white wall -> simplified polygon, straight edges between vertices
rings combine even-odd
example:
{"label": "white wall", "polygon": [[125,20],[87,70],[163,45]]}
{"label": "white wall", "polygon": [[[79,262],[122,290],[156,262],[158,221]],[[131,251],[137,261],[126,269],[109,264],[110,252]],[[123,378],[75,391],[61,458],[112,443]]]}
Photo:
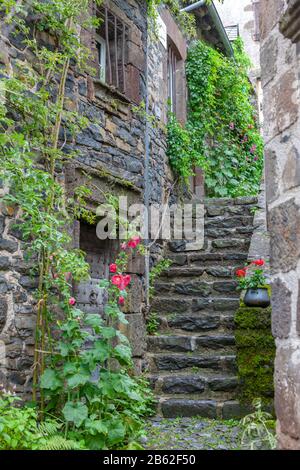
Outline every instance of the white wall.
{"label": "white wall", "polygon": [[246,51],[250,57],[253,65],[253,75],[257,78],[260,74],[260,43],[254,40],[253,36],[255,32],[255,22],[253,0],[224,0],[223,5],[217,0],[214,1],[215,5],[218,11],[222,21],[225,27],[237,24],[239,25],[240,35],[244,41]]}

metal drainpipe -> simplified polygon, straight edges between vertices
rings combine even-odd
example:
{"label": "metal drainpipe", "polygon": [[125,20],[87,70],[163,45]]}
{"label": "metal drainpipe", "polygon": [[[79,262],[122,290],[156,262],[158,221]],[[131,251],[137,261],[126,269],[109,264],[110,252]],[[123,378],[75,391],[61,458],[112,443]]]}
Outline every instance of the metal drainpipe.
{"label": "metal drainpipe", "polygon": [[208,11],[213,22],[222,40],[224,46],[228,55],[232,57],[234,53],[233,49],[223,25],[217,10],[213,2],[207,4],[205,0],[201,0],[180,10],[183,12],[191,12],[200,7],[205,6],[207,7]]}
{"label": "metal drainpipe", "polygon": [[145,159],[144,182],[144,203],[146,211],[146,219],[145,223],[146,227],[146,235],[145,244],[146,248],[145,259],[145,270],[146,304],[146,308],[149,309],[149,299],[150,277],[150,253],[148,248],[150,243],[149,236],[149,219],[150,197],[150,125],[148,117],[149,113],[149,45],[149,30],[148,32],[149,25],[148,14],[147,16],[147,26],[146,49],[146,89],[145,112],[146,117],[145,130]]}

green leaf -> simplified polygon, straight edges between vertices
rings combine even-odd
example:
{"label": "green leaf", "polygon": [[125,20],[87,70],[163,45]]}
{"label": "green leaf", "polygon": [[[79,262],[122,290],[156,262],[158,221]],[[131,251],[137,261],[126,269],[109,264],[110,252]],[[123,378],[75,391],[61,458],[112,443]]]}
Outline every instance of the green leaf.
{"label": "green leaf", "polygon": [[114,348],[113,353],[115,358],[118,359],[121,364],[130,364],[132,360],[131,349],[131,348],[125,345],[121,344],[119,344]]}
{"label": "green leaf", "polygon": [[74,402],[69,401],[65,405],[62,411],[63,414],[67,422],[73,422],[76,427],[80,427],[81,426],[88,416],[88,410],[87,406],[80,402]]}
{"label": "green leaf", "polygon": [[51,369],[46,369],[44,373],[43,373],[41,377],[40,384],[41,388],[46,389],[53,391],[57,390],[58,389],[62,386],[62,382],[55,371]]}
{"label": "green leaf", "polygon": [[75,374],[67,380],[68,386],[72,389],[76,388],[81,385],[85,385],[90,379],[90,374],[89,374],[85,372],[79,372]]}
{"label": "green leaf", "polygon": [[86,316],[84,322],[87,326],[89,326],[93,328],[99,328],[103,326],[104,325],[104,321],[103,320],[100,316],[99,314],[89,314],[87,315]]}
{"label": "green leaf", "polygon": [[108,441],[110,445],[114,445],[120,442],[124,439],[126,431],[126,429],[122,421],[120,420],[116,420],[114,421],[109,423],[109,430]]}

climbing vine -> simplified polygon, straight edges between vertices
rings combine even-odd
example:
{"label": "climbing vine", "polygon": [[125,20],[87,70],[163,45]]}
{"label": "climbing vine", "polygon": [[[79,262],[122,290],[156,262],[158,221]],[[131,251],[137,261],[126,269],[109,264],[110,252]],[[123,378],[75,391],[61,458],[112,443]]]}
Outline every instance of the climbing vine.
{"label": "climbing vine", "polygon": [[250,62],[244,51],[242,39],[238,39],[234,45],[234,58],[228,58],[202,41],[198,41],[193,44],[189,51],[186,70],[189,92],[189,113],[188,122],[185,128],[179,125],[173,116],[169,123],[169,155],[172,167],[185,179],[193,172],[193,166],[201,166],[205,171],[207,194],[211,196],[239,196],[257,194],[260,184],[263,166],[263,141],[260,133],[256,110],[253,104],[253,89],[248,77]]}
{"label": "climbing vine", "polygon": [[[99,21],[88,14],[88,0],[31,1],[29,6],[13,0],[2,1],[0,6],[4,26],[12,37],[19,37],[24,52],[14,63],[13,69],[8,61],[1,80],[0,124],[2,129],[0,140],[1,167],[0,176],[6,187],[4,202],[21,222],[26,253],[31,259],[39,283],[36,294],[37,316],[33,373],[33,397],[38,406],[40,420],[52,411],[62,423],[65,437],[81,442],[84,448],[101,448],[129,446],[140,431],[142,423],[141,419],[148,411],[148,392],[145,382],[131,378],[130,372],[132,368],[131,351],[126,337],[120,333],[119,325],[126,322],[121,310],[130,278],[122,273],[126,269],[127,255],[124,250],[117,261],[119,285],[114,276],[109,284],[109,298],[103,319],[98,315],[84,315],[76,306],[76,300],[72,296],[72,285],[89,278],[89,268],[83,252],[72,248],[71,228],[75,217],[93,223],[96,217],[85,208],[90,191],[84,187],[76,187],[73,195],[67,195],[62,181],[65,163],[74,160],[78,154],[65,149],[65,135],[74,136],[90,123],[68,107],[66,96],[66,84],[69,74],[90,72],[87,61],[90,51],[81,43],[79,30],[95,27]],[[136,249],[137,239],[133,237],[125,248]]]}

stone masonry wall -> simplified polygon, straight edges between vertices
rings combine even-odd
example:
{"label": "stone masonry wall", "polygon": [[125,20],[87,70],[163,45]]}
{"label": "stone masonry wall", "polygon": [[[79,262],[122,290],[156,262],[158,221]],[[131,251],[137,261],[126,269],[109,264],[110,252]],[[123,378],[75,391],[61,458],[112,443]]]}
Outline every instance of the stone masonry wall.
{"label": "stone masonry wall", "polygon": [[[142,113],[133,109],[141,104],[146,99],[146,47],[147,33],[146,2],[131,0],[130,5],[124,0],[106,1],[108,7],[130,27],[128,60],[129,90],[127,97],[90,76],[71,71],[68,77],[66,87],[66,107],[87,117],[90,121],[90,125],[73,139],[61,132],[61,140],[66,139],[65,147],[66,152],[76,149],[78,153],[77,160],[67,165],[62,175],[62,181],[71,196],[75,186],[86,183],[93,190],[89,204],[91,209],[95,209],[103,201],[103,192],[112,191],[117,195],[127,195],[130,203],[142,203],[144,198],[145,126],[145,119]],[[30,266],[24,261],[21,231],[14,227],[19,216],[11,208],[7,208],[2,204],[0,209],[0,384],[15,386],[17,393],[28,395],[31,393],[35,321],[36,314],[33,293],[38,281],[30,275]],[[152,103],[161,102],[161,115],[155,112],[155,107],[150,108],[161,125],[151,127],[151,201],[159,203],[165,200],[165,194],[173,179],[166,157],[166,135],[164,127],[166,112],[162,105],[167,102],[167,88],[158,88],[152,92]],[[130,338],[137,370],[141,370],[144,352],[145,324],[142,311],[144,284],[144,268],[140,259],[133,259],[128,270],[135,278],[134,287],[130,295],[125,311],[129,324],[127,332]],[[9,76],[17,62],[22,63],[31,60],[30,52],[24,48],[19,37],[13,35],[7,30],[0,38],[0,74]],[[160,54],[149,54],[149,83],[155,83],[157,67],[161,70],[160,83],[167,83],[166,70],[167,50],[162,50]],[[95,53],[95,45],[93,37],[89,31],[81,31],[82,38],[91,50],[91,65],[94,65]],[[78,247],[80,224],[74,222],[74,244]],[[91,180],[86,180],[84,173],[91,175]],[[5,188],[0,187],[0,197],[5,192]]]}
{"label": "stone masonry wall", "polygon": [[261,56],[262,82],[264,93],[264,111],[265,127],[264,131],[266,144],[265,158],[266,162],[266,185],[268,216],[268,228],[270,232],[272,285],[273,333],[276,339],[277,351],[275,365],[275,404],[278,421],[277,428],[279,449],[300,449],[300,290],[300,79],[300,36],[300,0],[263,0],[261,14],[261,31],[262,35]]}

